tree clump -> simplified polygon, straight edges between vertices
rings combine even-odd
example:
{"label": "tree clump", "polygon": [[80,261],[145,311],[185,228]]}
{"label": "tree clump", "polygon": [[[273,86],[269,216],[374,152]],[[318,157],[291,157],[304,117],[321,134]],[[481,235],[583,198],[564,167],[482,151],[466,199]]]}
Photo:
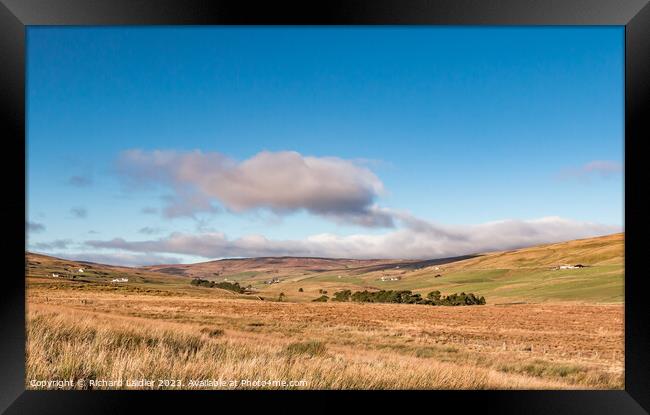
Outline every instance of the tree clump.
{"label": "tree clump", "polygon": [[344,291],[335,292],[334,294],[334,298],[332,298],[332,301],[343,302],[349,301],[352,294],[351,290],[342,290]]}
{"label": "tree clump", "polygon": [[242,287],[236,282],[232,283],[228,282],[219,282],[211,281],[199,278],[194,278],[191,282],[192,285],[197,286],[211,288],[219,288],[238,293],[243,293],[247,290]]}
{"label": "tree clump", "polygon": [[422,298],[421,294],[413,292],[409,290],[402,290],[358,291],[353,293],[349,290],[345,290],[334,293],[333,301],[345,302],[347,301],[360,302],[383,303],[420,304],[425,305],[448,306],[482,305],[486,304],[485,298],[471,293],[457,293],[446,296],[442,296],[439,290],[433,291],[427,294],[426,298]]}

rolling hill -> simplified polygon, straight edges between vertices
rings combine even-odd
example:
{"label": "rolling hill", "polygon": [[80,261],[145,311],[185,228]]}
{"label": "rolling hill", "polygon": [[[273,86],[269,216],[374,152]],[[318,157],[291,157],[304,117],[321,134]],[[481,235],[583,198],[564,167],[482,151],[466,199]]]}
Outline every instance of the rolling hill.
{"label": "rolling hill", "polygon": [[[490,304],[516,302],[562,302],[619,303],[623,301],[624,273],[624,233],[538,246],[513,250],[431,260],[369,260],[289,257],[273,257],[218,260],[193,264],[160,265],[136,268],[118,267],[66,260],[28,253],[27,276],[47,279],[52,272],[68,272],[85,265],[85,272],[74,279],[79,283],[107,284],[114,276],[129,276],[129,284],[168,289],[188,286],[191,278],[233,282],[248,286],[262,298],[276,298],[283,292],[288,301],[300,302],[313,300],[325,291],[329,294],[342,289],[359,290],[375,290],[379,289],[410,290],[424,294],[433,290],[439,290],[445,294],[464,291],[484,295]],[[584,266],[576,269],[556,269],[563,264]],[[272,279],[278,282],[269,284]]]}

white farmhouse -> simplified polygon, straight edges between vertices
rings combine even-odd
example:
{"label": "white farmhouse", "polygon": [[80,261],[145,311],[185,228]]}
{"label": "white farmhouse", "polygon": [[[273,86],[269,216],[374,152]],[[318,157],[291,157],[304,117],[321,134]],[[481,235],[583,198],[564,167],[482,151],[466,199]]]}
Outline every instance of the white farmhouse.
{"label": "white farmhouse", "polygon": [[572,265],[565,264],[560,266],[557,268],[561,270],[568,269],[574,269],[579,268],[579,267]]}
{"label": "white farmhouse", "polygon": [[586,266],[587,265],[579,264],[572,265],[566,264],[562,264],[564,265],[560,265],[554,269],[558,269],[561,270],[568,269],[576,269],[585,268]]}

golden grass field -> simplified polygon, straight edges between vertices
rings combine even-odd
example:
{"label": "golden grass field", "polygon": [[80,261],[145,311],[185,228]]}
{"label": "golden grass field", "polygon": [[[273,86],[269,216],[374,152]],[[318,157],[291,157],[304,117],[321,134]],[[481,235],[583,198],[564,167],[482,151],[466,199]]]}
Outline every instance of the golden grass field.
{"label": "golden grass field", "polygon": [[[611,287],[613,278],[592,272],[576,277],[556,270],[559,280],[571,277],[573,290],[581,296],[540,300],[535,294],[503,295],[511,304],[498,305],[487,296],[487,306],[453,307],[399,304],[309,303],[320,283],[330,290],[353,283],[320,279],[322,271],[311,281],[301,272],[289,271],[287,281],[263,289],[256,295],[241,295],[215,288],[192,287],[187,276],[166,275],[155,270],[131,269],[84,264],[29,254],[30,264],[27,271],[27,389],[44,389],[48,385],[30,383],[34,380],[72,380],[73,385],[64,388],[94,389],[151,388],[213,389],[217,388],[288,388],[282,385],[228,385],[229,380],[265,381],[270,380],[301,381],[288,389],[622,389],[624,385],[624,303],[602,296],[602,287],[595,291],[589,279],[604,278]],[[46,276],[54,268],[73,265],[91,267],[82,279],[53,279]],[[495,292],[528,283],[534,293],[535,284],[515,272],[516,281],[490,281]],[[485,270],[504,269],[504,257],[498,266],[484,262],[515,254],[498,253],[479,257]],[[439,284],[420,275],[427,269],[415,269],[414,284]],[[89,385],[90,379],[123,380],[123,385]],[[105,281],[115,275],[131,275],[129,283],[121,285]],[[622,269],[622,261],[601,253],[599,259]],[[289,302],[271,301],[277,290],[287,291]],[[126,385],[126,380],[152,379],[154,385]],[[202,380],[219,380],[227,382],[219,386],[189,383]],[[439,283],[444,293],[459,291],[448,281]],[[583,290],[574,282],[583,278],[590,289]],[[563,256],[548,263],[576,259]],[[606,244],[622,244],[622,237]],[[549,264],[535,264],[532,268],[543,268]],[[472,280],[458,284],[482,284]],[[587,297],[597,292],[598,300]],[[298,294],[297,286],[307,287]],[[549,285],[548,276],[541,286]]]}

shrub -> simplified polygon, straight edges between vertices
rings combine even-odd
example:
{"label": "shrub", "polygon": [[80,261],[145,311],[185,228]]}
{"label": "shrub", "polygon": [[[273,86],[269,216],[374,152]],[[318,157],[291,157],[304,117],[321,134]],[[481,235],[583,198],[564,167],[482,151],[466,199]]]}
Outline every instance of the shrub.
{"label": "shrub", "polygon": [[316,302],[327,302],[329,298],[327,295],[323,295],[319,297],[311,301]]}
{"label": "shrub", "polygon": [[298,291],[299,292],[304,292],[303,288],[299,288]]}
{"label": "shrub", "polygon": [[345,302],[350,300],[351,294],[351,290],[342,290],[344,291],[335,292],[334,294],[334,298],[332,298],[332,301]]}
{"label": "shrub", "polygon": [[191,282],[192,285],[210,288],[219,288],[238,293],[244,293],[246,290],[237,283],[223,282],[216,282],[203,279],[199,278],[194,278]]}
{"label": "shrub", "polygon": [[441,297],[439,291],[433,291],[428,294],[427,297],[434,305],[457,306],[470,305],[484,305],[486,302],[484,296],[478,297],[472,293],[466,293],[462,292],[459,294],[451,294],[445,297]]}
{"label": "shrub", "polygon": [[214,287],[223,289],[231,291],[238,293],[242,293],[246,290],[237,283],[224,282],[220,282],[218,283],[214,283]]}
{"label": "shrub", "polygon": [[440,291],[436,290],[427,294],[427,298],[435,302],[440,300],[441,295]]}

